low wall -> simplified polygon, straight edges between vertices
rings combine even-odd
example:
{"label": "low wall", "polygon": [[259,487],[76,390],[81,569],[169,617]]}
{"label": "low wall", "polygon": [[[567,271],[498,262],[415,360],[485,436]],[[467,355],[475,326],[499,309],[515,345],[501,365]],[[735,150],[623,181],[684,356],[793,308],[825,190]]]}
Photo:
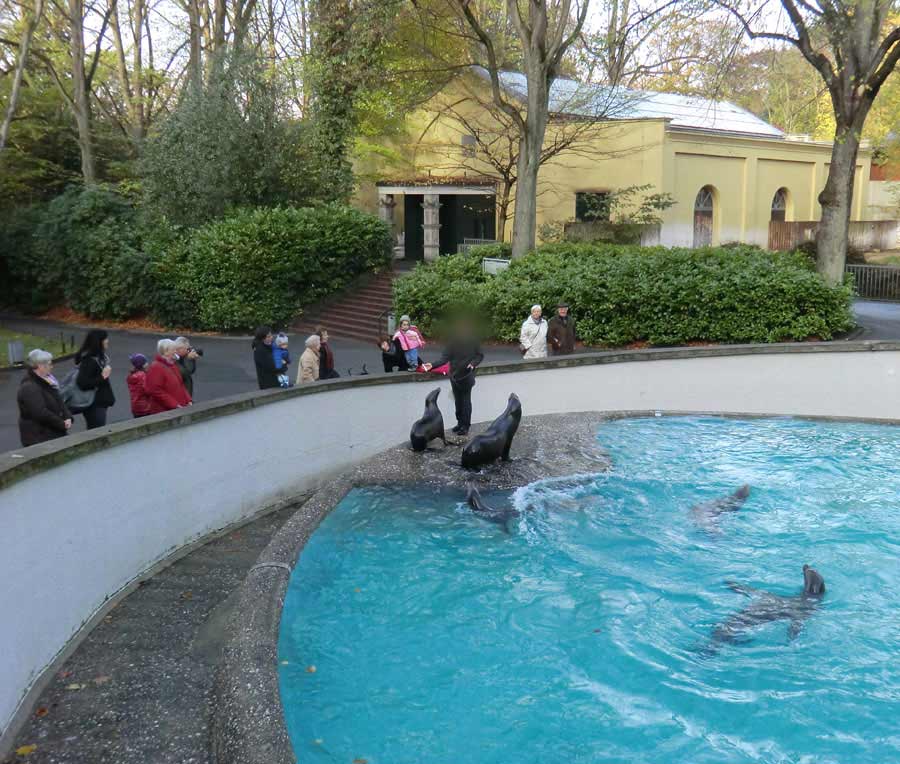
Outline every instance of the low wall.
{"label": "low wall", "polygon": [[[312,489],[334,475],[407,438],[411,422],[421,416],[426,391],[440,384],[445,421],[453,421],[448,382],[409,373],[328,381],[284,391],[253,393],[94,431],[0,456],[0,608],[7,628],[0,630],[0,729],[8,743],[20,706],[27,706],[29,692],[86,623],[127,586],[188,543]],[[509,391],[518,392],[526,415],[582,411],[687,411],[900,419],[900,343],[858,343],[723,347],[588,354],[556,360],[503,364],[481,369],[473,396],[476,420],[490,419],[504,408]]]}

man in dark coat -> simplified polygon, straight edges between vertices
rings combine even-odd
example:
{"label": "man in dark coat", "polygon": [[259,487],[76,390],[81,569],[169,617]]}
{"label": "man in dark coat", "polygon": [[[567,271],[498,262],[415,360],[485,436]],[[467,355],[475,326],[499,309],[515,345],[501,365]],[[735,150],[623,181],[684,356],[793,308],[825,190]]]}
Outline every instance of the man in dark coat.
{"label": "man in dark coat", "polygon": [[258,383],[260,389],[275,389],[281,387],[277,375],[287,373],[288,366],[284,364],[280,367],[276,367],[272,350],[273,333],[270,327],[261,326],[256,329],[252,345],[254,362]]}
{"label": "man in dark coat", "polygon": [[569,306],[561,302],[557,307],[557,315],[550,320],[548,329],[547,342],[552,355],[564,355],[573,353],[575,344],[575,321],[569,314]]}
{"label": "man in dark coat", "polygon": [[28,356],[28,370],[25,377],[21,381],[17,395],[20,437],[23,446],[28,446],[64,436],[72,426],[72,416],[62,399],[58,389],[58,385],[52,374],[52,355],[42,350],[33,350]]}
{"label": "man in dark coat", "polygon": [[454,395],[457,424],[451,431],[459,435],[467,435],[470,427],[472,410],[471,393],[475,383],[475,370],[484,357],[477,337],[470,324],[461,323],[452,335],[441,357],[432,364],[427,362],[424,367],[425,371],[429,371],[434,367],[449,363],[451,387]]}

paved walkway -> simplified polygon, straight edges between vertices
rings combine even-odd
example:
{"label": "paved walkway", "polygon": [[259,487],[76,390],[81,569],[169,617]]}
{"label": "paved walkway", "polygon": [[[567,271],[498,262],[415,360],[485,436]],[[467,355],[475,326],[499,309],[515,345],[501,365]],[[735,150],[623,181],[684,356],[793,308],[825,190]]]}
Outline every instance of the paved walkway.
{"label": "paved walkway", "polygon": [[[205,351],[204,357],[199,360],[195,380],[195,400],[205,401],[251,391],[257,389],[249,337],[198,336],[193,339],[194,344]],[[109,423],[131,419],[129,399],[125,377],[130,367],[127,356],[138,351],[153,358],[158,335],[140,332],[110,331],[110,351],[113,370],[113,387],[118,402],[109,411]],[[900,303],[856,301],[854,310],[862,332],[854,334],[854,339],[900,339]],[[19,447],[16,400],[16,390],[23,371],[0,372],[0,453]],[[365,364],[369,373],[381,373],[380,351],[372,344],[344,339],[333,339],[331,344],[335,353],[336,367],[341,374],[360,374]],[[2,321],[4,326],[42,336],[51,336],[63,330],[67,336],[83,337],[85,331],[61,324],[24,319]],[[521,357],[516,348],[511,346],[487,346],[485,350],[486,362],[517,360]],[[292,353],[295,359],[294,370],[302,348],[302,337],[292,336]],[[59,364],[56,370],[57,378],[62,378],[72,366],[71,360]],[[83,417],[77,416],[74,431],[84,430]],[[424,356],[430,357],[440,349],[432,345]]]}
{"label": "paved walkway", "polygon": [[146,582],[114,608],[74,652],[41,695],[30,718],[15,740],[14,748],[37,746],[26,756],[11,755],[5,762],[36,764],[213,764],[210,749],[210,700],[216,668],[229,632],[226,624],[233,613],[235,598],[231,597],[274,534],[297,507],[291,507],[263,517],[197,549]]}
{"label": "paved walkway", "polygon": [[[252,339],[245,337],[197,336],[192,338],[193,345],[204,350],[204,355],[198,362],[194,380],[195,401],[201,402],[252,391],[258,389],[250,344]],[[113,387],[117,403],[109,411],[108,423],[131,419],[130,402],[125,377],[130,369],[129,356],[139,351],[152,360],[159,335],[140,332],[110,331],[110,350]],[[333,339],[330,343],[335,354],[336,367],[341,375],[362,373],[364,363],[369,373],[383,373],[379,348],[373,344],[346,339]],[[20,446],[17,419],[16,393],[23,371],[0,372],[0,453]],[[86,331],[60,324],[30,320],[2,320],[3,326],[41,336],[55,336],[62,329],[67,337],[73,333],[78,341]],[[520,359],[520,355],[513,346],[490,346],[485,348],[486,362]],[[291,336],[291,350],[294,361],[292,375],[295,376],[304,337]],[[74,365],[70,359],[60,363],[54,371],[61,380]],[[77,415],[74,429],[77,433],[85,428],[83,417]],[[430,358],[439,350],[438,346],[430,346],[424,358]]]}

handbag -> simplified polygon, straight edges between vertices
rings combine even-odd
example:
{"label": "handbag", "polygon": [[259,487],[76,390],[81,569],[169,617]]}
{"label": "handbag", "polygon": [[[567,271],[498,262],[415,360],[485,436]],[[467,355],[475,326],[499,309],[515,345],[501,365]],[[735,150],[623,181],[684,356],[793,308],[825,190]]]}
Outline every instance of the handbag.
{"label": "handbag", "polygon": [[[77,381],[79,369],[80,368],[76,367],[66,374],[60,384],[60,394],[64,402],[71,412],[75,413],[79,413],[93,405],[96,394],[96,389],[83,390],[78,386]],[[99,360],[94,359],[99,364]]]}

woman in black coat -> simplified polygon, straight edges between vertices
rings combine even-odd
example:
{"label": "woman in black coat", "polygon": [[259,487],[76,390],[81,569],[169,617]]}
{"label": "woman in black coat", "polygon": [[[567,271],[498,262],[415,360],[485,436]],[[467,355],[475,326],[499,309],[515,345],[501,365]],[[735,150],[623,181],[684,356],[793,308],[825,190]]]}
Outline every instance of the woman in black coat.
{"label": "woman in black coat", "polygon": [[20,384],[17,396],[20,437],[23,446],[28,446],[65,436],[72,425],[72,416],[62,399],[58,388],[58,384],[52,373],[52,354],[37,348],[28,354],[28,371]]}
{"label": "woman in black coat", "polygon": [[267,326],[261,326],[256,329],[252,346],[255,367],[260,390],[279,388],[278,374],[287,373],[287,364],[277,369],[274,359],[272,349],[273,334],[271,328]]}
{"label": "woman in black coat", "polygon": [[81,390],[96,390],[92,405],[82,411],[88,430],[106,425],[108,407],[114,406],[115,398],[109,379],[112,370],[107,352],[109,344],[108,334],[105,330],[95,329],[89,331],[80,349],[75,357],[74,362],[78,368],[76,383]]}

